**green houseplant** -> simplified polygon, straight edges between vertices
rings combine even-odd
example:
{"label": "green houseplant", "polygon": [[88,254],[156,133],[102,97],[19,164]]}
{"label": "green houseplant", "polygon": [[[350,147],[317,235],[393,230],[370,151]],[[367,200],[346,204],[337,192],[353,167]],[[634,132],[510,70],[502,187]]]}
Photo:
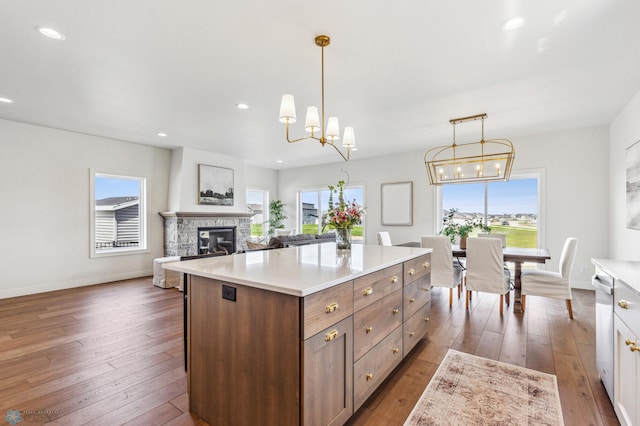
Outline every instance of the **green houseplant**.
{"label": "green houseplant", "polygon": [[266,223],[268,224],[268,237],[272,237],[275,233],[275,229],[280,229],[284,228],[284,221],[288,218],[284,213],[284,206],[287,205],[278,200],[272,200],[269,204],[269,219]]}
{"label": "green houseplant", "polygon": [[465,219],[463,223],[458,222],[454,220],[454,215],[460,210],[456,208],[450,208],[443,220],[443,227],[440,233],[450,238],[451,242],[455,244],[456,237],[459,237],[461,248],[466,248],[466,240],[472,231],[477,228],[485,232],[490,232],[491,228],[484,224],[483,220],[475,214],[470,218]]}

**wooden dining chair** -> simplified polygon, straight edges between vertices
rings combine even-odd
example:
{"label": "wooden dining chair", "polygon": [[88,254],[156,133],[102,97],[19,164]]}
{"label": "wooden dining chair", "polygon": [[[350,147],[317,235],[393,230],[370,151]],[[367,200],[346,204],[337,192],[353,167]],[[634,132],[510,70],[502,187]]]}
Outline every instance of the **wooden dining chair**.
{"label": "wooden dining chair", "polygon": [[431,284],[432,286],[449,288],[449,304],[452,308],[453,292],[453,288],[457,288],[458,292],[458,298],[460,298],[461,288],[462,269],[458,263],[453,261],[451,243],[449,237],[443,236],[421,236],[421,247],[432,248],[431,259]]}
{"label": "wooden dining chair", "polygon": [[501,240],[494,238],[470,238],[467,240],[465,281],[466,289],[466,310],[469,306],[470,291],[478,291],[492,293],[500,295],[500,315],[503,315],[503,306],[506,296],[506,302],[508,306],[510,302],[510,272],[503,267],[503,254]]}
{"label": "wooden dining chair", "polygon": [[522,312],[525,312],[525,306],[526,296],[530,295],[547,297],[565,299],[570,319],[573,319],[573,314],[571,302],[572,298],[570,283],[570,277],[577,250],[577,239],[572,236],[566,239],[560,258],[559,265],[559,272],[554,272],[539,270],[533,270],[523,271],[521,277]]}

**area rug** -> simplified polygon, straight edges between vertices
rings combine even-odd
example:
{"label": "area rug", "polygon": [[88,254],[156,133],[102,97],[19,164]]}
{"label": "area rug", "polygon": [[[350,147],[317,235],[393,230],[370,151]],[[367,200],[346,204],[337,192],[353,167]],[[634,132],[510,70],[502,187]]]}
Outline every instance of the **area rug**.
{"label": "area rug", "polygon": [[564,425],[557,384],[556,376],[464,353],[450,349],[404,424],[405,426],[434,425]]}

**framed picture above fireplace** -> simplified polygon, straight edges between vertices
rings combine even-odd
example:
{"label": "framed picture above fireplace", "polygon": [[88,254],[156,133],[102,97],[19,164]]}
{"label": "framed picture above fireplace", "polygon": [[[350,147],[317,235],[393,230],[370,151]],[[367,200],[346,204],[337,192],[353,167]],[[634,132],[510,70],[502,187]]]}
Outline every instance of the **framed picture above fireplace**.
{"label": "framed picture above fireplace", "polygon": [[199,189],[198,204],[203,205],[234,206],[234,170],[232,169],[208,165],[199,164],[199,174],[198,183]]}

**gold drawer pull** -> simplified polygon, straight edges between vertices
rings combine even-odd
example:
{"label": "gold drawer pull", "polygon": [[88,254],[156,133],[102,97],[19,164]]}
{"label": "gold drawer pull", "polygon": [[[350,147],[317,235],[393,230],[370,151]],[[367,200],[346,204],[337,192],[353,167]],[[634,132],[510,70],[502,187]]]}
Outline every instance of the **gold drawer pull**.
{"label": "gold drawer pull", "polygon": [[415,269],[414,268],[411,268],[410,270],[409,268],[408,275],[413,275],[415,273]]}
{"label": "gold drawer pull", "polygon": [[325,341],[329,342],[335,339],[339,336],[339,333],[337,329],[334,329],[325,335]]}
{"label": "gold drawer pull", "polygon": [[430,288],[428,287],[426,287],[422,289],[425,291],[428,292],[430,291]]}
{"label": "gold drawer pull", "polygon": [[415,332],[410,332],[409,335],[409,337],[413,337],[415,334]]}
{"label": "gold drawer pull", "polygon": [[618,302],[619,307],[623,309],[628,309],[628,302],[623,300],[622,300]]}
{"label": "gold drawer pull", "polygon": [[630,346],[630,351],[633,352],[640,351],[640,347],[636,346],[637,342],[634,341],[630,339],[626,339],[624,343],[628,346]]}
{"label": "gold drawer pull", "polygon": [[426,322],[427,322],[431,319],[429,317],[425,317],[422,319]]}
{"label": "gold drawer pull", "polygon": [[365,330],[367,334],[372,332],[373,331],[373,327],[369,326],[368,328],[367,326]]}
{"label": "gold drawer pull", "polygon": [[639,347],[634,344],[632,346],[631,344],[630,351],[632,352],[636,352],[636,351],[640,352],[640,347]]}
{"label": "gold drawer pull", "polygon": [[395,347],[392,349],[392,351],[395,355],[396,354],[399,352],[399,348]]}
{"label": "gold drawer pull", "polygon": [[371,295],[373,293],[373,289],[370,287],[368,287],[363,290],[363,295],[366,296]]}
{"label": "gold drawer pull", "polygon": [[428,269],[430,265],[429,262],[425,262],[423,265],[425,269]]}
{"label": "gold drawer pull", "polygon": [[367,375],[366,373],[366,380],[368,381],[373,379],[373,375],[372,373],[368,373]]}
{"label": "gold drawer pull", "polygon": [[630,339],[626,339],[625,342],[625,343],[627,346],[635,344],[635,342]]}
{"label": "gold drawer pull", "polygon": [[409,301],[409,303],[414,303],[415,302],[415,298],[410,298]]}
{"label": "gold drawer pull", "polygon": [[398,277],[397,276],[393,276],[390,281],[392,282],[390,283],[396,283],[398,281]]}
{"label": "gold drawer pull", "polygon": [[398,308],[394,308],[392,311],[392,314],[395,315],[399,313],[399,309]]}
{"label": "gold drawer pull", "polygon": [[325,307],[325,312],[327,313],[331,313],[335,311],[339,308],[339,306],[337,302],[333,302]]}

